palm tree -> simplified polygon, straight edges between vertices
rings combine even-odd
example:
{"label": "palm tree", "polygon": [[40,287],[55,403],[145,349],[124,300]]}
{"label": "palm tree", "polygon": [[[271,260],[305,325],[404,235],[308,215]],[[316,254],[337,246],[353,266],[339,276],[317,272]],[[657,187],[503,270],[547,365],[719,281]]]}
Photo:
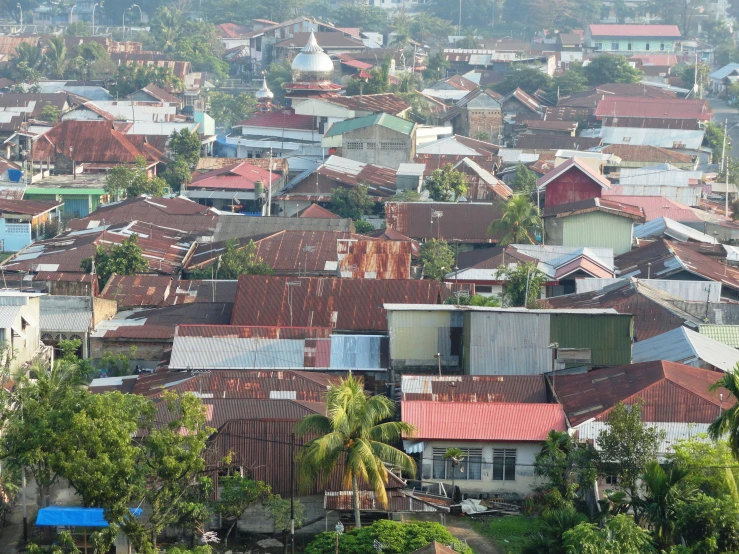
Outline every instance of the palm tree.
{"label": "palm tree", "polygon": [[531,234],[532,229],[542,229],[542,221],[538,208],[533,205],[525,195],[518,195],[501,204],[502,212],[501,217],[490,224],[488,231],[489,236],[503,235],[497,245],[502,246],[510,244],[534,244],[535,241]]}
{"label": "palm tree", "polygon": [[15,67],[24,62],[30,70],[38,70],[42,64],[43,58],[43,53],[40,47],[32,45],[28,43],[21,43],[16,48],[16,52],[12,59],[12,63]]}
{"label": "palm tree", "polygon": [[640,514],[648,521],[652,528],[654,538],[660,546],[669,547],[673,542],[675,532],[676,520],[674,512],[675,501],[679,499],[688,501],[695,495],[696,489],[682,482],[683,478],[689,473],[687,469],[671,466],[664,470],[657,461],[650,461],[641,477],[642,484],[645,492],[644,498],[635,498],[631,500],[636,514]]}
{"label": "palm tree", "polygon": [[452,490],[451,503],[454,504],[455,500],[455,494],[456,490],[455,483],[455,473],[456,467],[462,463],[464,459],[463,452],[458,448],[448,448],[443,457],[446,460],[450,461],[452,466]]}
{"label": "palm tree", "polygon": [[384,396],[370,396],[364,389],[363,379],[354,377],[350,372],[348,377],[329,387],[326,398],[327,416],[316,414],[307,416],[297,423],[296,433],[301,436],[319,435],[303,446],[298,456],[301,478],[305,484],[328,478],[339,466],[343,474],[343,488],[351,487],[356,528],[361,528],[358,480],[362,479],[374,491],[375,497],[385,507],[388,502],[385,486],[388,480],[388,473],[384,463],[399,467],[408,474],[415,475],[416,468],[414,460],[405,453],[390,445],[415,432],[414,427],[403,422],[389,421],[395,413],[395,402]]}
{"label": "palm tree", "polygon": [[52,74],[58,78],[63,78],[67,63],[66,59],[67,55],[66,43],[63,36],[53,36],[49,39],[49,43],[44,54],[46,66],[50,70]]}
{"label": "palm tree", "polygon": [[[711,424],[708,430],[709,436],[714,440],[719,440],[728,434],[728,441],[734,458],[739,459],[739,403],[735,403],[732,407],[722,411],[718,418]],[[739,397],[739,365],[738,363],[732,371],[727,371],[717,383],[711,387],[712,391],[722,388],[726,389],[734,398],[735,402]],[[732,403],[730,399],[726,398],[725,401],[727,406]]]}

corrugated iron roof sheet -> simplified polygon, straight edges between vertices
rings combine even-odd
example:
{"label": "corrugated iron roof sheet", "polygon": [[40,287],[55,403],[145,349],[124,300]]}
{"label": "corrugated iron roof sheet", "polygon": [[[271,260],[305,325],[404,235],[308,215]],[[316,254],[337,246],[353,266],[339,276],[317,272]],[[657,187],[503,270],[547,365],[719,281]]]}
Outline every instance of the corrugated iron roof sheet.
{"label": "corrugated iron roof sheet", "polygon": [[678,26],[674,25],[638,24],[592,24],[588,26],[592,37],[625,37],[658,38],[669,38],[680,39],[682,36]]}
{"label": "corrugated iron roof sheet", "polygon": [[231,324],[251,326],[300,326],[327,327],[344,330],[387,331],[387,318],[383,303],[419,303],[436,304],[443,301],[449,294],[439,281],[318,278],[242,275],[239,281]]}
{"label": "corrugated iron roof sheet", "polygon": [[108,281],[99,297],[116,301],[120,310],[135,308],[158,307],[196,302],[234,302],[236,288],[236,281],[180,280],[174,279],[170,276],[150,275],[138,275],[122,276],[113,274]]}
{"label": "corrugated iron roof sheet", "polygon": [[560,218],[597,211],[600,211],[629,218],[638,222],[645,222],[645,217],[641,208],[628,204],[619,202],[617,196],[604,198],[594,198],[572,203],[546,207],[543,212],[543,217],[553,217]]}
{"label": "corrugated iron roof sheet", "polygon": [[411,135],[416,128],[416,123],[385,113],[380,113],[346,120],[334,123],[325,133],[326,138],[343,134],[360,129],[377,125],[405,135]]}
{"label": "corrugated iron roof sheet", "polygon": [[412,425],[417,429],[412,438],[422,440],[491,441],[544,441],[551,430],[564,431],[566,427],[565,413],[559,404],[489,403],[447,403],[443,402],[403,401],[401,405],[401,417],[403,421]]}
{"label": "corrugated iron roof sheet", "polygon": [[646,145],[612,144],[601,149],[601,152],[615,155],[620,158],[623,162],[654,163],[691,163],[693,159],[692,156],[664,148]]}
{"label": "corrugated iron roof sheet", "polygon": [[407,401],[463,402],[548,403],[546,379],[542,376],[490,376],[486,375],[472,376],[454,376],[412,375],[402,374],[401,379],[401,399]]}
{"label": "corrugated iron roof sheet", "polygon": [[701,221],[688,206],[679,203],[672,199],[661,196],[638,196],[616,195],[615,198],[619,202],[639,207],[643,209],[647,222],[662,217],[668,217],[676,221],[684,223]]}
{"label": "corrugated iron roof sheet", "polygon": [[608,96],[599,102],[594,115],[599,118],[605,117],[610,118],[631,117],[649,119],[684,119],[705,121],[711,119],[712,113],[704,100],[693,99],[689,100],[639,97],[612,97]]}
{"label": "corrugated iron roof sheet", "polygon": [[567,415],[570,424],[574,426],[593,418],[605,422],[611,410],[619,401],[631,405],[643,399],[642,416],[645,421],[700,423],[711,423],[716,417],[721,406],[720,394],[724,395],[724,409],[732,405],[728,392],[723,389],[711,392],[710,388],[722,377],[719,373],[665,360],[658,360],[594,370],[584,374],[556,376],[555,392]]}
{"label": "corrugated iron roof sheet", "polygon": [[494,243],[498,240],[487,235],[489,224],[500,216],[500,208],[495,204],[471,203],[409,202],[400,203],[387,202],[385,206],[387,226],[405,235],[415,239],[441,239],[451,243],[455,242],[470,243]]}
{"label": "corrugated iron roof sheet", "polygon": [[393,93],[384,93],[382,94],[373,94],[357,96],[337,96],[325,99],[324,102],[341,105],[355,111],[366,111],[378,113],[385,113],[397,116],[409,109],[410,105]]}
{"label": "corrugated iron roof sheet", "polygon": [[297,216],[303,218],[335,219],[340,217],[327,209],[315,203],[313,203],[306,208],[300,211]]}
{"label": "corrugated iron roof sheet", "polygon": [[701,147],[706,130],[684,130],[626,127],[602,127],[599,132],[604,144],[619,144],[646,145],[667,148],[675,148],[696,150]]}
{"label": "corrugated iron roof sheet", "polygon": [[724,371],[733,371],[739,362],[739,350],[738,350],[684,327],[680,327],[654,337],[634,343],[632,350],[632,358],[635,363],[656,360],[668,360],[697,366],[704,363]]}
{"label": "corrugated iron roof sheet", "polygon": [[[657,452],[660,457],[671,452],[673,445],[679,442],[688,440],[702,442],[707,442],[711,440],[707,437],[708,428],[710,424],[706,423],[682,422],[651,422],[644,426],[664,432],[664,438],[657,446]],[[597,440],[601,432],[607,428],[608,423],[600,421],[590,421],[582,424],[577,428],[578,436],[581,440],[591,441],[595,445],[596,449],[600,449]]]}

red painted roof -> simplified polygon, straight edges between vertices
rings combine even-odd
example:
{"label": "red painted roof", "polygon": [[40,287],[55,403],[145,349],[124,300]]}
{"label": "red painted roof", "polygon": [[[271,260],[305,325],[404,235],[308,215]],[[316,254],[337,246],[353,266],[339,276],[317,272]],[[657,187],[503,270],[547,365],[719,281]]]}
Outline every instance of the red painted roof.
{"label": "red painted roof", "polygon": [[416,430],[412,438],[424,440],[494,441],[544,441],[551,430],[566,431],[565,413],[560,404],[505,403],[450,403],[426,401],[402,401],[401,406],[402,420],[414,426]]}
{"label": "red painted roof", "polygon": [[[256,182],[262,181],[266,190],[269,186],[270,180],[270,173],[268,170],[252,165],[246,161],[241,163],[228,167],[208,172],[195,177],[189,187],[196,189],[201,188],[225,190],[254,190]],[[275,183],[282,177],[278,173],[272,172],[271,182]]]}
{"label": "red painted roof", "polygon": [[315,128],[314,117],[310,116],[295,114],[292,110],[286,111],[267,112],[258,114],[253,117],[238,124],[238,126],[281,128],[300,130],[310,130]]}
{"label": "red painted roof", "polygon": [[359,60],[355,60],[346,58],[348,59],[341,59],[341,64],[358,69],[369,69],[373,67],[373,65]]}
{"label": "red painted roof", "polygon": [[683,38],[677,25],[618,24],[591,24],[589,27],[591,36],[596,37],[640,37],[649,38],[653,37],[666,38]]}
{"label": "red painted roof", "polygon": [[305,218],[333,219],[339,219],[340,217],[332,212],[321,206],[313,202],[311,205],[299,212],[298,217]]}
{"label": "red painted roof", "polygon": [[610,195],[606,198],[626,204],[642,208],[647,221],[663,217],[667,217],[675,221],[682,222],[698,222],[702,221],[692,210],[691,208],[666,197],[658,196],[640,196]]}
{"label": "red painted roof", "polygon": [[624,117],[632,117],[654,119],[685,119],[706,121],[711,119],[713,114],[704,100],[662,99],[643,97],[617,97],[603,98],[599,103],[594,114],[598,118],[609,117],[613,118]]}

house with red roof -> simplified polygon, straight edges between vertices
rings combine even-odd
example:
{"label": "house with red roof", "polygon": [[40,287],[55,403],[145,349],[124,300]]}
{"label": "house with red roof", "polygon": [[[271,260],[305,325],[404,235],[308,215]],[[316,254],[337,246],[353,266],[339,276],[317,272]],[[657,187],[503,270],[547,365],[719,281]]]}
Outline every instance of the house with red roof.
{"label": "house with red roof", "polygon": [[627,55],[634,53],[670,53],[676,50],[675,43],[683,38],[677,25],[622,24],[591,24],[586,28],[584,43],[586,51],[597,52],[623,53]]}
{"label": "house with red roof", "polygon": [[210,206],[223,211],[257,213],[267,215],[265,211],[268,204],[270,194],[274,195],[284,187],[286,175],[250,164],[248,160],[240,163],[197,175],[189,185],[183,195],[205,206]]}
{"label": "house with red roof", "polygon": [[549,207],[578,202],[602,196],[604,190],[609,190],[612,186],[609,180],[591,164],[575,156],[557,166],[537,180],[537,188],[539,193],[545,195],[545,206]]}
{"label": "house with red roof", "polygon": [[[405,452],[415,457],[424,482],[439,483],[450,490],[453,480],[463,493],[485,493],[500,497],[519,499],[531,494],[536,484],[533,468],[536,455],[541,451],[541,446],[550,431],[565,431],[567,427],[564,409],[558,404],[517,402],[467,402],[401,401],[401,420],[415,427],[416,433],[404,440]],[[465,457],[455,468],[444,456],[448,448],[459,448]]]}

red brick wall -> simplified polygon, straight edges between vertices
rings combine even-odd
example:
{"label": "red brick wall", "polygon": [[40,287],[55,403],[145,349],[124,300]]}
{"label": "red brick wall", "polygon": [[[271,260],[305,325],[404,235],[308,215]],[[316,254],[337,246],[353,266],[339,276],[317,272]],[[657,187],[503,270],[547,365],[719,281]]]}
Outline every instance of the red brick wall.
{"label": "red brick wall", "polygon": [[584,174],[574,166],[568,170],[547,185],[545,192],[545,206],[554,206],[584,200],[601,196],[602,188],[589,177]]}

